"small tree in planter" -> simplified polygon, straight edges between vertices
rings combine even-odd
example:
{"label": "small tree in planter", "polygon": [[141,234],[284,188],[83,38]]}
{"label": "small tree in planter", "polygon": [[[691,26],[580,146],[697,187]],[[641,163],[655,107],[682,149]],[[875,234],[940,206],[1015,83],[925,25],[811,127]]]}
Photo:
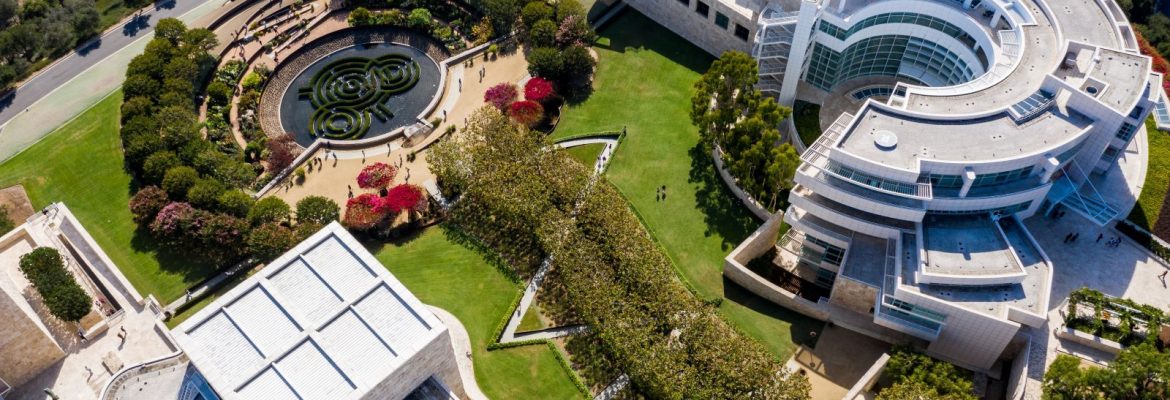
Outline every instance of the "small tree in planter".
{"label": "small tree in planter", "polygon": [[506,111],[508,106],[517,100],[518,96],[518,91],[516,85],[509,83],[501,83],[489,88],[485,93],[484,101],[492,105],[501,111]]}
{"label": "small tree in planter", "polygon": [[357,182],[360,188],[380,190],[386,188],[393,180],[396,175],[397,169],[390,165],[381,162],[377,162],[365,167],[357,176]]}
{"label": "small tree in planter", "polygon": [[347,228],[358,230],[367,230],[372,228],[390,213],[383,203],[382,198],[374,194],[366,193],[351,199],[347,202],[346,212],[342,222]]}
{"label": "small tree in planter", "polygon": [[529,100],[513,102],[508,110],[508,115],[514,120],[519,123],[530,127],[534,126],[542,120],[544,112],[543,106],[539,103]]}
{"label": "small tree in planter", "polygon": [[525,85],[525,99],[528,100],[543,103],[553,98],[556,94],[550,82],[540,77],[532,77]]}

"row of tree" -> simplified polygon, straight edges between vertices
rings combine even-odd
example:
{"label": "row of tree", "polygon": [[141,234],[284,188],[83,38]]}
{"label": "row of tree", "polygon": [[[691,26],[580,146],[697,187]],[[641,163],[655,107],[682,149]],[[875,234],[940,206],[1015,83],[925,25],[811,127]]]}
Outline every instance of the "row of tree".
{"label": "row of tree", "polygon": [[101,29],[100,15],[93,0],[29,0],[22,2],[15,0],[0,0],[0,90],[9,88],[12,84],[24,78],[39,66],[38,62],[63,55],[80,43],[96,35]]}
{"label": "row of tree", "polygon": [[[207,53],[217,44],[214,34],[204,29],[189,29],[177,19],[162,19],[156,26],[155,37],[147,46],[146,51],[131,61],[123,88],[122,135],[126,169],[132,173],[141,187],[132,198],[129,205],[136,221],[160,243],[169,248],[182,251],[205,263],[223,265],[253,256],[262,261],[275,257],[330,221],[338,219],[339,206],[330,199],[311,196],[298,203],[294,229],[291,207],[279,198],[266,198],[256,201],[245,190],[265,167],[256,159],[251,165],[243,160],[237,146],[218,146],[203,136],[197,109],[197,96],[216,65],[216,59]],[[214,110],[223,110],[243,69],[233,65],[232,77],[210,93]],[[270,156],[291,163],[294,145],[287,140],[268,141]]]}
{"label": "row of tree", "polygon": [[780,122],[791,116],[791,110],[776,103],[774,98],[764,95],[754,87],[758,80],[757,61],[743,52],[729,51],[716,60],[695,85],[696,91],[692,99],[691,120],[699,129],[703,142],[707,147],[720,146],[723,160],[742,188],[774,212],[786,197],[787,190],[792,187],[795,170],[800,164],[799,156],[791,145],[782,141],[778,128]]}
{"label": "row of tree", "polygon": [[877,396],[877,400],[914,400],[921,399],[944,400],[976,400],[970,373],[960,370],[952,364],[941,361],[908,347],[897,347],[891,352],[891,356],[883,372],[883,378],[891,383],[889,387],[882,389]]}
{"label": "row of tree", "polygon": [[564,291],[565,306],[580,320],[590,325],[608,359],[629,376],[634,387],[648,398],[702,398],[713,399],[754,398],[792,399],[808,397],[808,382],[802,377],[790,373],[757,343],[735,330],[708,304],[697,299],[681,284],[667,256],[657,247],[616,189],[604,179],[591,181],[591,171],[562,152],[546,151],[551,144],[539,133],[531,132],[490,106],[475,112],[461,135],[440,143],[431,153],[432,168],[445,190],[458,196],[450,214],[452,224],[492,247],[522,274],[529,274],[546,255],[555,263],[549,278]]}

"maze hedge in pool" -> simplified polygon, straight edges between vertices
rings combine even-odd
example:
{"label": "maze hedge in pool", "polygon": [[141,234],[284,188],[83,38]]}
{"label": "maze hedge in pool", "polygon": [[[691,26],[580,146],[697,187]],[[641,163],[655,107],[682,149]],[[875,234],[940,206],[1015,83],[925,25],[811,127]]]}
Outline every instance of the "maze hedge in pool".
{"label": "maze hedge in pool", "polygon": [[415,86],[419,79],[420,67],[410,56],[401,54],[387,54],[376,58],[358,57],[348,57],[331,62],[313,76],[308,84],[298,89],[298,96],[310,99],[313,111],[309,121],[309,131],[312,136],[330,139],[349,139],[361,137],[369,130],[372,118],[378,118],[382,123],[393,117],[393,112],[384,104],[392,96],[406,92]]}

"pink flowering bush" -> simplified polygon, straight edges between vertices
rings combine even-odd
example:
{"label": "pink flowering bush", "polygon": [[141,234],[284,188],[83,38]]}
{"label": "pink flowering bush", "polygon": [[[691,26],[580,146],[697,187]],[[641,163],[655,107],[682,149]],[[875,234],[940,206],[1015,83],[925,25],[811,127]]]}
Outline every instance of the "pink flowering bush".
{"label": "pink flowering bush", "polygon": [[157,237],[170,244],[177,244],[182,243],[188,234],[198,232],[200,223],[197,211],[190,204],[183,202],[171,202],[162,208],[157,214],[154,220],[150,225],[151,232]]}
{"label": "pink flowering bush", "polygon": [[389,214],[388,210],[381,197],[375,194],[366,193],[351,199],[347,202],[345,215],[342,222],[346,226],[352,229],[363,230],[370,229]]}
{"label": "pink flowering bush", "polygon": [[379,162],[364,167],[357,177],[357,182],[360,188],[369,189],[380,189],[384,188],[390,184],[396,175],[397,169],[390,165]]}
{"label": "pink flowering bush", "polygon": [[485,92],[484,101],[492,105],[501,111],[505,111],[510,104],[517,100],[518,96],[518,90],[515,84],[508,83],[500,83],[490,88]]}
{"label": "pink flowering bush", "polygon": [[525,99],[530,101],[541,102],[548,100],[556,94],[550,82],[545,79],[538,77],[533,77],[525,85]]}
{"label": "pink flowering bush", "polygon": [[521,124],[531,127],[536,125],[543,117],[544,110],[540,103],[529,100],[513,102],[508,110],[508,114],[512,119]]}
{"label": "pink flowering bush", "polygon": [[396,214],[405,211],[422,211],[426,204],[422,188],[418,186],[409,184],[400,184],[389,189],[386,196],[382,200],[389,212]]}

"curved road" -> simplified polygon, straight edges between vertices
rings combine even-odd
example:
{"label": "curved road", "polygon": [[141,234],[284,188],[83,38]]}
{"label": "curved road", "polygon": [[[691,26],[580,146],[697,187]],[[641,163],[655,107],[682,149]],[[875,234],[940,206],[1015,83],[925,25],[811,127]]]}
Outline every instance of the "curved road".
{"label": "curved road", "polygon": [[137,40],[146,36],[153,31],[154,22],[164,18],[177,17],[190,11],[204,2],[198,0],[169,0],[164,3],[159,3],[147,8],[139,18],[128,18],[106,32],[100,37],[78,48],[49,67],[41,71],[31,79],[21,84],[13,95],[0,100],[0,124],[6,123],[13,117],[58,87],[72,79],[94,64],[104,59]]}
{"label": "curved road", "polygon": [[98,38],[74,50],[20,85],[15,92],[0,100],[0,160],[6,160],[111,93],[120,85],[130,59],[142,52],[152,35],[155,23],[162,18],[179,18],[191,26],[229,3],[222,0],[165,0],[143,9],[140,16],[125,19]]}

